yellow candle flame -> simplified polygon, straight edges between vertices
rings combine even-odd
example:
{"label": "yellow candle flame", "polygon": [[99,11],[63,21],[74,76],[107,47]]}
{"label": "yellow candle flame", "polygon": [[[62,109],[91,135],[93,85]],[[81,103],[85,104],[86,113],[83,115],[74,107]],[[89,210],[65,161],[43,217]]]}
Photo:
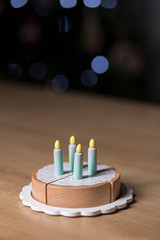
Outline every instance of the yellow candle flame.
{"label": "yellow candle flame", "polygon": [[80,144],[78,144],[76,148],[76,152],[81,153],[82,151],[82,145]]}
{"label": "yellow candle flame", "polygon": [[61,148],[61,145],[59,140],[56,140],[55,143],[55,148],[57,149]]}
{"label": "yellow candle flame", "polygon": [[95,140],[93,139],[91,139],[89,143],[89,147],[93,148],[94,146],[95,148],[96,143],[95,145]]}
{"label": "yellow candle flame", "polygon": [[76,144],[76,140],[74,136],[71,136],[70,139],[70,144]]}

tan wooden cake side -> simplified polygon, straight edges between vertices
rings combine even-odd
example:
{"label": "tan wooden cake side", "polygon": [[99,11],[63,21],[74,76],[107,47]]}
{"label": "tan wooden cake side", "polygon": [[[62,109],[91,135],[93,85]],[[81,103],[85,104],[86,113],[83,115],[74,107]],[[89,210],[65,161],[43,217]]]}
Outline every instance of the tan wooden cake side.
{"label": "tan wooden cake side", "polygon": [[43,181],[38,180],[36,174],[41,167],[37,169],[32,173],[32,197],[36,200],[42,203],[47,204],[46,197],[47,196],[46,189],[47,184],[42,182]]}
{"label": "tan wooden cake side", "polygon": [[120,191],[120,174],[115,168],[114,170],[116,173],[116,177],[109,182],[105,181],[104,183],[94,184],[96,185],[74,186],[64,186],[51,183],[45,183],[37,179],[36,173],[42,168],[38,168],[33,172],[32,177],[32,195],[34,199],[42,203],[57,207],[74,208],[80,208],[95,207],[100,205],[104,205],[110,203],[114,201],[119,197]]}
{"label": "tan wooden cake side", "polygon": [[114,177],[110,182],[111,186],[111,202],[114,202],[117,198],[118,200],[118,198],[120,194],[120,173],[114,168],[113,168],[116,173],[115,179]]}
{"label": "tan wooden cake side", "polygon": [[110,203],[110,184],[109,182],[105,182],[100,184],[95,185],[81,186],[61,186],[50,184],[47,185],[47,204],[50,205],[58,207],[73,208],[81,208],[94,207],[105,204]]}

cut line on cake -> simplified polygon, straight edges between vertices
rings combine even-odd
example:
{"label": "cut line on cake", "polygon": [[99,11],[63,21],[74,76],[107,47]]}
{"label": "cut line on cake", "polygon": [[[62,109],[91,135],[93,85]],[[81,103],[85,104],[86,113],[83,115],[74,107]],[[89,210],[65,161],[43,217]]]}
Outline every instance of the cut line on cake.
{"label": "cut line on cake", "polygon": [[[76,180],[75,182],[73,175],[73,173],[65,173],[65,171],[68,171],[69,167],[69,163],[65,162],[64,165],[64,173],[63,175],[55,176],[54,173],[54,164],[51,164],[39,169],[36,174],[38,180],[39,180],[47,184],[55,184],[61,186],[79,186],[92,185],[102,183],[108,181],[108,182],[115,178],[115,169],[108,166],[99,164],[97,164],[97,173],[93,176],[88,176],[88,167],[87,163],[84,163],[83,168],[83,174],[82,179]],[[49,176],[47,176],[46,172],[47,170],[47,172]],[[50,179],[51,176],[52,180]]]}

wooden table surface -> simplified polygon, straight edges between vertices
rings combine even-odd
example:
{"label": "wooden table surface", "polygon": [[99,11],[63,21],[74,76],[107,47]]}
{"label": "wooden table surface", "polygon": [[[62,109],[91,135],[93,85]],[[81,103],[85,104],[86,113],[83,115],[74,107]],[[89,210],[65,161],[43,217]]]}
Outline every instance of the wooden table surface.
{"label": "wooden table surface", "polygon": [[[152,104],[134,102],[71,92],[59,94],[55,93],[51,93],[45,90],[35,88],[12,85],[1,83],[0,88],[0,206],[0,239],[39,239],[66,239],[70,240],[95,239],[115,239],[160,239],[160,107]],[[78,142],[83,144],[84,157],[87,161],[87,152],[88,142],[91,137],[96,139],[98,151],[98,162],[106,164],[116,167],[121,173],[123,182],[127,183],[134,190],[135,196],[135,202],[124,210],[118,211],[114,214],[91,217],[70,218],[59,216],[49,216],[45,214],[32,211],[30,208],[23,206],[19,198],[19,193],[22,187],[30,182],[32,171],[41,165],[45,165],[53,162],[52,151],[55,139],[59,139],[62,143],[64,155],[64,160],[68,162],[68,154],[67,150],[68,146],[69,138],[73,133],[76,137]]]}

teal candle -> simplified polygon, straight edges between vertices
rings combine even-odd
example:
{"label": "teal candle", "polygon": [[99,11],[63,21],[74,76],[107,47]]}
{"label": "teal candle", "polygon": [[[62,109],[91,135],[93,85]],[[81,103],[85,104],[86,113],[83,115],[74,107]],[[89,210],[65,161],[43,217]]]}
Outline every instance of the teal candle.
{"label": "teal candle", "polygon": [[60,148],[60,143],[58,140],[55,142],[54,157],[54,171],[55,175],[62,175],[63,173],[63,159],[62,148]]}
{"label": "teal candle", "polygon": [[74,180],[77,180],[82,179],[83,163],[83,157],[82,148],[81,144],[77,144],[79,145],[77,146],[76,151],[74,155],[74,170],[73,174]]}
{"label": "teal candle", "polygon": [[88,175],[91,176],[97,173],[97,152],[96,148],[90,148],[89,146],[88,151]]}
{"label": "teal candle", "polygon": [[74,167],[74,155],[76,151],[76,145],[77,147],[76,142],[76,140],[74,136],[72,136],[70,137],[69,152],[69,167],[70,171],[72,171],[73,173]]}
{"label": "teal candle", "polygon": [[95,146],[95,142],[94,139],[91,139],[89,143],[88,154],[88,175],[91,176],[97,173],[97,150]]}
{"label": "teal candle", "polygon": [[73,173],[74,167],[74,157],[76,150],[76,146],[78,145],[74,144],[69,144],[69,167],[70,171],[72,171]]}

